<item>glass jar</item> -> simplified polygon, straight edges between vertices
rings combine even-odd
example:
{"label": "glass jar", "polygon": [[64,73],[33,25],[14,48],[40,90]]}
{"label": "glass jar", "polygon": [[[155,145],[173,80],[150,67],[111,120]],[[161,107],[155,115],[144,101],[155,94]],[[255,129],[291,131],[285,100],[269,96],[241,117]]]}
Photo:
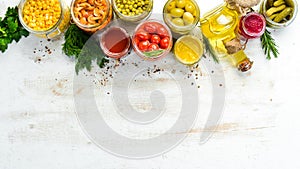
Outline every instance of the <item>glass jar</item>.
{"label": "glass jar", "polygon": [[192,35],[183,35],[185,36],[181,36],[176,42],[174,46],[174,55],[178,61],[184,64],[188,65],[192,65],[198,62],[201,58],[203,54],[203,44],[198,37],[196,37]]}
{"label": "glass jar", "polygon": [[21,0],[18,6],[18,10],[19,18],[20,22],[26,30],[35,35],[39,37],[51,39],[56,37],[62,34],[67,28],[70,22],[70,11],[66,3],[62,0]]}
{"label": "glass jar", "polygon": [[288,20],[283,22],[278,23],[272,20],[266,13],[269,8],[268,0],[263,0],[260,7],[260,12],[265,16],[267,24],[267,26],[274,29],[278,29],[286,27],[292,23],[295,19],[297,15],[298,9],[298,5],[296,0],[289,0],[289,1],[294,3],[290,5],[292,6],[288,6],[288,4],[286,4],[287,7],[291,7],[292,9],[293,10],[291,15],[290,15]]}
{"label": "glass jar", "polygon": [[[122,3],[125,1],[119,0],[112,0],[112,4],[114,12],[115,12],[116,16],[122,20],[130,22],[139,22],[147,19],[151,15],[153,8],[153,0],[149,0],[141,1],[139,5],[138,3],[130,4]],[[132,2],[132,1],[128,0],[127,3]]]}
{"label": "glass jar", "polygon": [[250,12],[241,18],[240,20],[238,32],[243,38],[248,39],[253,39],[258,38],[265,32],[266,24],[265,18],[261,14],[254,12]]}
{"label": "glass jar", "polygon": [[201,27],[202,31],[205,37],[209,39],[218,39],[223,41],[229,41],[237,36],[235,31],[237,26],[239,22],[239,14],[234,10],[234,7],[232,7],[228,4],[227,3],[223,3],[207,13],[200,19]]}
{"label": "glass jar", "polygon": [[110,27],[107,29],[102,33],[101,34],[100,42],[100,46],[104,53],[109,57],[113,58],[118,59],[126,55],[127,55],[130,50],[131,42],[130,36],[124,28],[113,26],[114,27]]}
{"label": "glass jar", "polygon": [[166,56],[171,51],[173,44],[172,38],[172,34],[169,28],[165,24],[158,20],[152,19],[143,22],[138,25],[137,26],[134,31],[132,38],[132,45],[135,52],[135,53],[143,59],[153,61],[158,60]]}
{"label": "glass jar", "polygon": [[81,29],[88,33],[95,33],[95,32],[104,28],[109,24],[112,18],[112,8],[111,4],[109,0],[100,0],[88,1],[76,0],[72,0],[71,7],[71,14],[73,22]]}
{"label": "glass jar", "polygon": [[201,24],[201,29],[203,34],[208,40],[209,45],[211,46],[212,51],[216,56],[220,57],[225,57],[230,60],[235,67],[240,71],[245,72],[251,69],[253,63],[250,60],[244,52],[243,48],[232,51],[227,50],[226,45],[227,44],[235,40],[239,43],[241,43],[239,39],[236,31],[239,23],[240,18],[239,14],[234,7],[227,3],[223,3],[207,13],[203,17],[200,22]]}
{"label": "glass jar", "polygon": [[200,19],[200,10],[198,5],[196,1],[194,0],[176,1],[178,0],[168,0],[165,5],[163,9],[163,17],[164,21],[168,26],[171,30],[172,32],[180,34],[188,34],[198,23]]}

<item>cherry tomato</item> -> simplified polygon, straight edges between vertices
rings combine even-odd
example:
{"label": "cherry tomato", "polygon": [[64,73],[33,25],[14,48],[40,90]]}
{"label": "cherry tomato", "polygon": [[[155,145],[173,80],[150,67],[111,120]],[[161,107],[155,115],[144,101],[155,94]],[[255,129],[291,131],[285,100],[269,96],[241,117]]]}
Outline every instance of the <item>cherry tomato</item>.
{"label": "cherry tomato", "polygon": [[157,29],[157,34],[162,38],[170,36],[168,35],[168,31],[162,26],[160,25]]}
{"label": "cherry tomato", "polygon": [[159,50],[159,48],[158,44],[154,43],[151,43],[148,47],[149,52],[150,51]]}
{"label": "cherry tomato", "polygon": [[144,30],[149,33],[156,33],[157,29],[157,27],[155,25],[150,23],[146,23],[144,26]]}
{"label": "cherry tomato", "polygon": [[152,44],[153,43],[159,44],[161,39],[159,35],[152,35],[150,40]]}
{"label": "cherry tomato", "polygon": [[169,37],[167,37],[163,38],[160,42],[160,47],[163,49],[165,49],[169,47],[170,41]]}
{"label": "cherry tomato", "polygon": [[139,42],[138,47],[141,51],[146,51],[148,48],[150,44],[151,43],[147,40]]}
{"label": "cherry tomato", "polygon": [[133,40],[133,42],[137,45],[138,45],[140,41],[139,40],[136,36]]}
{"label": "cherry tomato", "polygon": [[144,31],[139,31],[141,32],[137,32],[136,35],[137,38],[142,41],[149,40],[151,37],[152,36],[148,33]]}

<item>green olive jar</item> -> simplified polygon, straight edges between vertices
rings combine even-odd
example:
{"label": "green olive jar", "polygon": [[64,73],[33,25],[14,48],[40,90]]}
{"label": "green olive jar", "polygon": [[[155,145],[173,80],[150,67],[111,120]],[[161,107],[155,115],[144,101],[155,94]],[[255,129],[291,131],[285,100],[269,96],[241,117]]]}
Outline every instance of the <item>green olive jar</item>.
{"label": "green olive jar", "polygon": [[153,0],[112,0],[112,4],[114,12],[115,12],[116,16],[122,20],[130,22],[140,22],[147,19],[151,15],[153,8]]}
{"label": "green olive jar", "polygon": [[165,5],[163,9],[163,17],[164,21],[172,31],[172,32],[180,34],[187,34],[192,30],[193,30],[198,23],[200,19],[200,9],[196,1],[194,0],[168,0]]}

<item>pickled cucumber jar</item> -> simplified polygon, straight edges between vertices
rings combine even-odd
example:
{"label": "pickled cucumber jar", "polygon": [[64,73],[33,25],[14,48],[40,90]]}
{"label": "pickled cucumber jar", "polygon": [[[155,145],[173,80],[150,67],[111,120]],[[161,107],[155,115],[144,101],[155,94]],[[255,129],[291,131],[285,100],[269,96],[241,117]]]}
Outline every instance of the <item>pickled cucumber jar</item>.
{"label": "pickled cucumber jar", "polygon": [[128,1],[120,0],[112,0],[112,4],[114,12],[115,12],[116,16],[122,20],[130,22],[139,22],[147,19],[151,15],[153,8],[153,0],[126,0]]}
{"label": "pickled cucumber jar", "polygon": [[24,28],[28,31],[39,37],[51,39],[56,37],[62,34],[67,28],[70,22],[70,11],[66,3],[62,0],[21,0],[18,7],[19,19]]}
{"label": "pickled cucumber jar", "polygon": [[[270,4],[271,1],[269,0],[264,0],[261,4],[260,9],[260,13],[261,13],[265,16],[268,28],[269,27],[275,29],[280,29],[286,27],[292,23],[295,19],[297,15],[298,9],[298,5],[296,0],[283,0],[283,4],[282,4],[277,7],[273,7],[273,4]],[[288,12],[288,10],[291,10],[290,13],[279,22],[275,22],[275,19],[276,15],[282,15],[286,12]],[[267,12],[270,8],[274,8],[273,9],[277,8],[278,10],[277,12],[277,10],[270,16],[268,16]],[[283,10],[279,10],[279,9],[281,5]],[[284,7],[285,5],[285,8],[283,8]]]}
{"label": "pickled cucumber jar", "polygon": [[109,24],[113,16],[112,7],[112,6],[109,0],[72,0],[71,7],[71,14],[73,22],[81,29],[88,33],[95,33],[95,32],[104,28]]}
{"label": "pickled cucumber jar", "polygon": [[163,18],[165,22],[172,31],[172,32],[180,34],[187,34],[192,30],[193,30],[198,23],[200,19],[200,10],[198,5],[196,1],[194,0],[168,0],[165,5],[163,11]]}

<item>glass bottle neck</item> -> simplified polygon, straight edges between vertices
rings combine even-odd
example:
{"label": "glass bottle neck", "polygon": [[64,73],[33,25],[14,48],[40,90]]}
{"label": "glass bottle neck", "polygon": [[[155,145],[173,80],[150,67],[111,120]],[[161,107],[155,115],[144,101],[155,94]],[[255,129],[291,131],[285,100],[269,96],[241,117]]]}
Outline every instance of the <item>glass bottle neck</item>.
{"label": "glass bottle neck", "polygon": [[234,2],[226,2],[225,4],[227,8],[232,10],[236,10],[236,3]]}

